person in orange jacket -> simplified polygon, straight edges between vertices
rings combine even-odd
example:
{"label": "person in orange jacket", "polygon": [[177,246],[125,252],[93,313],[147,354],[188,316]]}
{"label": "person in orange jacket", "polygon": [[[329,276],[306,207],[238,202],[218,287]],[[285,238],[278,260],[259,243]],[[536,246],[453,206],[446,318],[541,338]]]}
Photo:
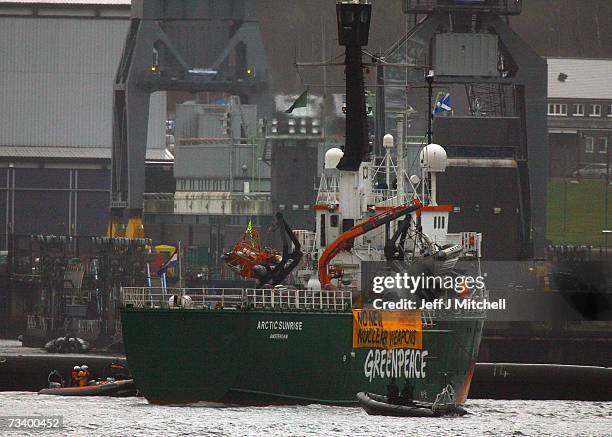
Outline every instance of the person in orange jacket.
{"label": "person in orange jacket", "polygon": [[80,388],[88,385],[88,379],[87,374],[88,372],[81,367],[81,369],[78,373],[78,379]]}
{"label": "person in orange jacket", "polygon": [[91,379],[91,374],[89,370],[87,365],[82,365],[81,368],[86,374],[87,379],[88,383]]}

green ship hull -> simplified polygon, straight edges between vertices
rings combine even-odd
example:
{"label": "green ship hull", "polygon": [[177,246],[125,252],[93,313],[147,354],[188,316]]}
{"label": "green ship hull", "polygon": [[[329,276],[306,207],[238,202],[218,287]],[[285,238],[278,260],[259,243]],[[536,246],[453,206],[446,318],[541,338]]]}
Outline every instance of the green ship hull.
{"label": "green ship hull", "polygon": [[438,394],[449,384],[454,388],[456,401],[463,403],[467,397],[482,333],[483,319],[471,319],[435,322],[434,326],[423,326],[422,349],[398,349],[352,348],[353,316],[347,312],[201,310],[197,309],[147,309],[125,308],[122,312],[122,329],[128,363],[138,388],[149,402],[159,404],[206,402],[253,405],[315,403],[341,405],[355,405],[357,392],[385,393],[391,377],[396,377],[400,389],[408,378],[414,388],[414,399],[432,403]]}

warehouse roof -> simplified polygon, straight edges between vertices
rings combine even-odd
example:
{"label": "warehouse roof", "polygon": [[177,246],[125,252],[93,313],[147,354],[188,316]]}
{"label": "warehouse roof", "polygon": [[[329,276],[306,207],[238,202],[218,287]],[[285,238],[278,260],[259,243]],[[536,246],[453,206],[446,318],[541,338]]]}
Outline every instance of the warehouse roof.
{"label": "warehouse roof", "polygon": [[[77,147],[55,146],[0,146],[0,158],[7,158],[44,159],[111,159],[111,149],[107,147]],[[146,158],[149,161],[172,161],[174,158],[171,152],[166,149],[157,148],[153,149],[147,149]]]}
{"label": "warehouse roof", "polygon": [[548,98],[598,99],[603,100],[612,99],[612,88],[609,83],[612,77],[612,59],[566,58],[547,58],[548,66]]}

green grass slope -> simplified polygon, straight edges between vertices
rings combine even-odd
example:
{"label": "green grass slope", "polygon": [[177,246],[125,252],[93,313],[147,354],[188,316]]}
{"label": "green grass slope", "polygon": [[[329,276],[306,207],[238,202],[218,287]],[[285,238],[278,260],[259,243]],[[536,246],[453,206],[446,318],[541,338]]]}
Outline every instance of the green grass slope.
{"label": "green grass slope", "polygon": [[[578,183],[569,179],[553,179],[549,182],[548,189],[547,222],[547,237],[555,244],[587,245],[604,246],[604,237],[602,230],[612,228],[612,186],[608,185],[608,224],[604,224],[605,181],[597,180],[583,180]],[[612,235],[608,235],[608,245],[612,246]]]}

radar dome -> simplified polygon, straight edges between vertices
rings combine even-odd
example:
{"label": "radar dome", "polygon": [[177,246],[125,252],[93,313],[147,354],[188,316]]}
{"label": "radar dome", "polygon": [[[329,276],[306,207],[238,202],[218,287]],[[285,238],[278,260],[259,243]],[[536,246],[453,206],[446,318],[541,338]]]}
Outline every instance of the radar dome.
{"label": "radar dome", "polygon": [[445,172],[447,165],[447,154],[444,148],[437,144],[427,144],[421,151],[420,154],[421,167],[426,169],[430,172]]}
{"label": "radar dome", "polygon": [[326,152],[325,157],[325,169],[335,169],[345,153],[341,149],[337,148],[331,148]]}
{"label": "radar dome", "polygon": [[393,135],[389,134],[385,134],[383,138],[383,147],[386,148],[393,148],[394,146],[394,139]]}

